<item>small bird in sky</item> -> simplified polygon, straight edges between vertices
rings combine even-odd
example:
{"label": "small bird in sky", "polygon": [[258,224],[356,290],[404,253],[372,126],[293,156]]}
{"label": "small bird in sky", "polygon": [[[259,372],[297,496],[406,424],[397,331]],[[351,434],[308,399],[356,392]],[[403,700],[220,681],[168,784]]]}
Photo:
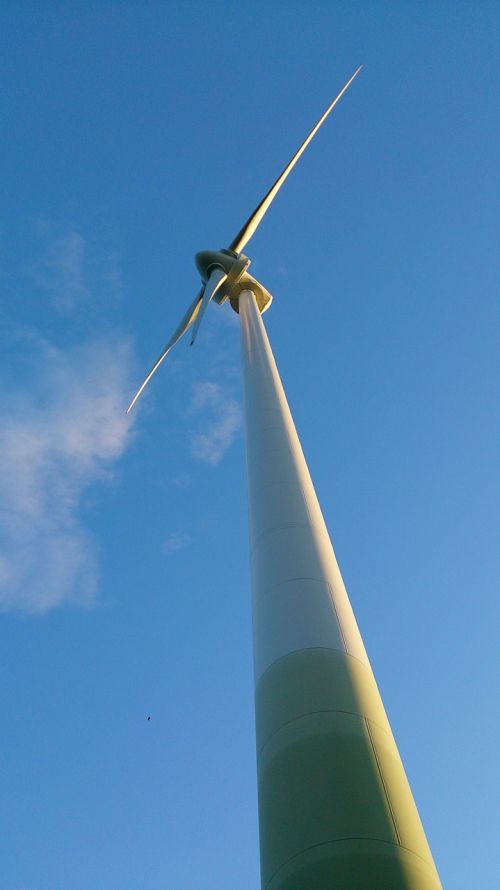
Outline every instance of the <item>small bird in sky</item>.
{"label": "small bird in sky", "polygon": [[151,720],[151,716],[148,716],[147,719],[149,722]]}

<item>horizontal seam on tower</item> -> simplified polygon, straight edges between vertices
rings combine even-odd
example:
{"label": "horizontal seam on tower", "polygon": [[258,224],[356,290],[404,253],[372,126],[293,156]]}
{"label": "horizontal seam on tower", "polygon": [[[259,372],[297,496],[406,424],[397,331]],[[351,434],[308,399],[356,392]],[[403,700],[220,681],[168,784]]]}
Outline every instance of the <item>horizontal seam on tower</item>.
{"label": "horizontal seam on tower", "polygon": [[288,478],[284,478],[280,479],[272,479],[271,481],[263,482],[259,479],[260,484],[259,486],[259,490],[262,491],[266,490],[274,486],[286,486],[292,489],[292,486],[295,491],[299,490],[303,496],[305,505],[307,503],[307,499],[306,495],[305,490],[301,484],[298,485],[292,484]]}
{"label": "horizontal seam on tower", "polygon": [[[334,708],[330,709],[320,709],[305,713],[286,721],[280,725],[257,751],[257,757],[261,756],[266,748],[278,733],[286,727],[305,719],[305,718],[319,714],[344,714],[358,717],[361,721],[366,722],[366,716],[357,712]],[[378,722],[370,718],[372,723],[387,735],[393,738],[392,734]],[[398,839],[399,837],[399,832],[394,822],[394,826]],[[394,819],[391,806],[389,806],[393,823]],[[383,782],[384,792],[387,793]]]}
{"label": "horizontal seam on tower", "polygon": [[[256,416],[255,421],[261,429],[274,430],[272,429],[280,430],[287,425],[282,415],[276,412],[267,410],[263,410]],[[252,417],[247,415],[247,423],[253,425],[254,422]]]}
{"label": "horizontal seam on tower", "polygon": [[[298,652],[309,651],[342,651],[329,646],[308,646],[295,649],[290,652],[286,653],[278,658],[273,662],[269,666],[259,678],[257,682],[260,682],[270,669],[279,662]],[[370,665],[366,663],[356,656],[351,653],[346,651],[344,654],[349,658],[357,662],[369,670],[373,677],[373,673]],[[294,580],[317,580],[315,579],[291,579]]]}
{"label": "horizontal seam on tower", "polygon": [[[278,453],[281,454],[285,453],[292,458],[293,454],[293,449],[290,445],[288,438],[286,438],[285,443],[275,447],[269,447],[268,445],[264,445],[261,447],[252,447],[252,457],[260,457]],[[287,435],[286,429],[273,427],[259,431],[265,435],[271,429],[277,429],[280,433],[283,432]]]}
{"label": "horizontal seam on tower", "polygon": [[[254,615],[258,605],[263,599],[268,600],[269,598],[278,594],[281,588],[288,584],[298,581],[309,581],[313,583],[322,585],[326,592],[334,614],[342,644],[343,644],[343,649],[336,650],[335,647],[302,647],[305,648],[331,648],[337,651],[343,651],[345,655],[349,655],[347,640],[341,623],[335,601],[332,587],[329,581],[322,578],[295,578],[279,582],[271,587],[266,589],[262,594],[253,597],[252,608],[252,615]],[[270,667],[283,657],[292,653],[288,652],[271,663]],[[302,649],[296,649],[290,651],[302,651]],[[362,663],[360,659],[357,659]]]}
{"label": "horizontal seam on tower", "polygon": [[[261,595],[253,597],[252,612],[255,611],[258,602],[264,598],[266,598],[272,595],[275,588],[280,588],[287,584],[296,582],[297,581],[310,581],[314,583],[320,583],[329,590],[329,597],[331,600],[331,589],[329,583],[323,578],[302,577],[300,578],[294,578],[288,579],[278,582],[265,590]],[[325,647],[306,647],[309,648],[327,648]]]}
{"label": "horizontal seam on tower", "polygon": [[[263,355],[267,358],[267,353],[268,351],[264,345],[261,345],[262,341],[257,345],[253,346],[245,343],[247,350],[247,354],[254,353]],[[253,340],[255,337],[255,332],[253,331],[249,333]]]}
{"label": "horizontal seam on tower", "polygon": [[309,521],[305,522],[282,523],[271,527],[261,532],[252,542],[250,550],[251,554],[264,538],[278,531],[291,528],[298,528],[315,529],[315,526]]}
{"label": "horizontal seam on tower", "polygon": [[266,587],[257,595],[253,589],[253,595],[254,607],[257,601],[268,595],[273,588],[290,582],[299,581],[304,581],[308,580],[321,582],[330,586],[330,582],[326,580],[324,575],[321,577],[299,576],[283,579],[274,583],[267,587]]}
{"label": "horizontal seam on tower", "polygon": [[[251,542],[250,552],[252,556],[255,549],[260,543],[262,539],[278,531],[288,528],[304,528],[312,530],[318,534],[322,533],[323,529],[314,522],[310,520],[306,522],[286,523],[277,525],[263,531]],[[329,541],[331,547],[331,541]]]}
{"label": "horizontal seam on tower", "polygon": [[402,849],[424,862],[428,867],[432,867],[432,863],[413,850],[400,843],[395,843],[392,841],[387,841],[382,839],[363,836],[351,836],[343,838],[337,838],[317,844],[311,845],[302,849],[302,850],[290,857],[277,868],[266,883],[267,888],[278,873],[293,860],[302,855],[309,850],[316,849],[323,846],[327,846],[331,844],[340,843],[348,841],[371,841],[375,843],[387,845]]}
{"label": "horizontal seam on tower", "polygon": [[[322,583],[326,583],[324,577],[299,576],[290,578],[279,581],[265,588],[262,592],[256,595],[254,591],[253,602],[253,608],[255,608],[256,602],[266,596],[275,587],[281,586],[281,585],[297,581],[317,581]],[[317,647],[309,647],[313,649]]]}

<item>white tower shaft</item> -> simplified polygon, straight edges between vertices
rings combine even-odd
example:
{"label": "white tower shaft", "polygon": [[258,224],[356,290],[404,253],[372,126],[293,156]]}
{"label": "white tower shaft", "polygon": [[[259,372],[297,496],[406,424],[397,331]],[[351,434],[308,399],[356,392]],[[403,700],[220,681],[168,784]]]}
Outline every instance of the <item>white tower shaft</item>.
{"label": "white tower shaft", "polygon": [[441,885],[334,554],[256,301],[251,291],[244,291],[239,297],[244,375],[251,562],[252,568],[256,719],[262,889],[272,890],[440,890]]}

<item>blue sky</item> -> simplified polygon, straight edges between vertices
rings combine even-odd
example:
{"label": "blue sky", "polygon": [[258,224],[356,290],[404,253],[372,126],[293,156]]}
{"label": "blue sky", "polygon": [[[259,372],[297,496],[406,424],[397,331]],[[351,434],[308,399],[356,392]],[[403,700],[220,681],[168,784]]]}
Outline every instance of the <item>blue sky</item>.
{"label": "blue sky", "polygon": [[1,282],[0,528],[2,839],[0,890],[256,889],[259,885],[249,581],[238,324],[228,307],[210,306],[195,348],[180,343],[130,421],[123,414],[130,397],[197,291],[194,252],[227,245],[338,88],[361,62],[364,70],[299,164],[250,244],[252,271],[275,296],[265,321],[338,557],[445,888],[496,887],[499,869],[495,815],[498,796],[498,596],[495,446],[498,148],[495,57],[499,7],[492,2],[212,3],[5,3],[0,11],[2,99],[0,270]]}

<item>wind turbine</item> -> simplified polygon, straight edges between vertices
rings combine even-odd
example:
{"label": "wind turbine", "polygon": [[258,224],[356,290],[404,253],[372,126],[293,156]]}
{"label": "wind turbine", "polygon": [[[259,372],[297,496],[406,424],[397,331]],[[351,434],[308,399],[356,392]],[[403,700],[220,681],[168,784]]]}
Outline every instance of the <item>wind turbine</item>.
{"label": "wind turbine", "polygon": [[245,424],[253,601],[253,627],[261,876],[263,890],[439,890],[441,884],[346,591],[287,402],[261,316],[271,303],[271,294],[247,272],[251,261],[242,253],[295,164],[360,71],[361,65],[339,92],[227,249],[197,253],[196,262],[203,286],[128,407],[129,412],[170,350],[190,327],[193,343],[209,302],[229,303],[240,314],[245,402]]}

